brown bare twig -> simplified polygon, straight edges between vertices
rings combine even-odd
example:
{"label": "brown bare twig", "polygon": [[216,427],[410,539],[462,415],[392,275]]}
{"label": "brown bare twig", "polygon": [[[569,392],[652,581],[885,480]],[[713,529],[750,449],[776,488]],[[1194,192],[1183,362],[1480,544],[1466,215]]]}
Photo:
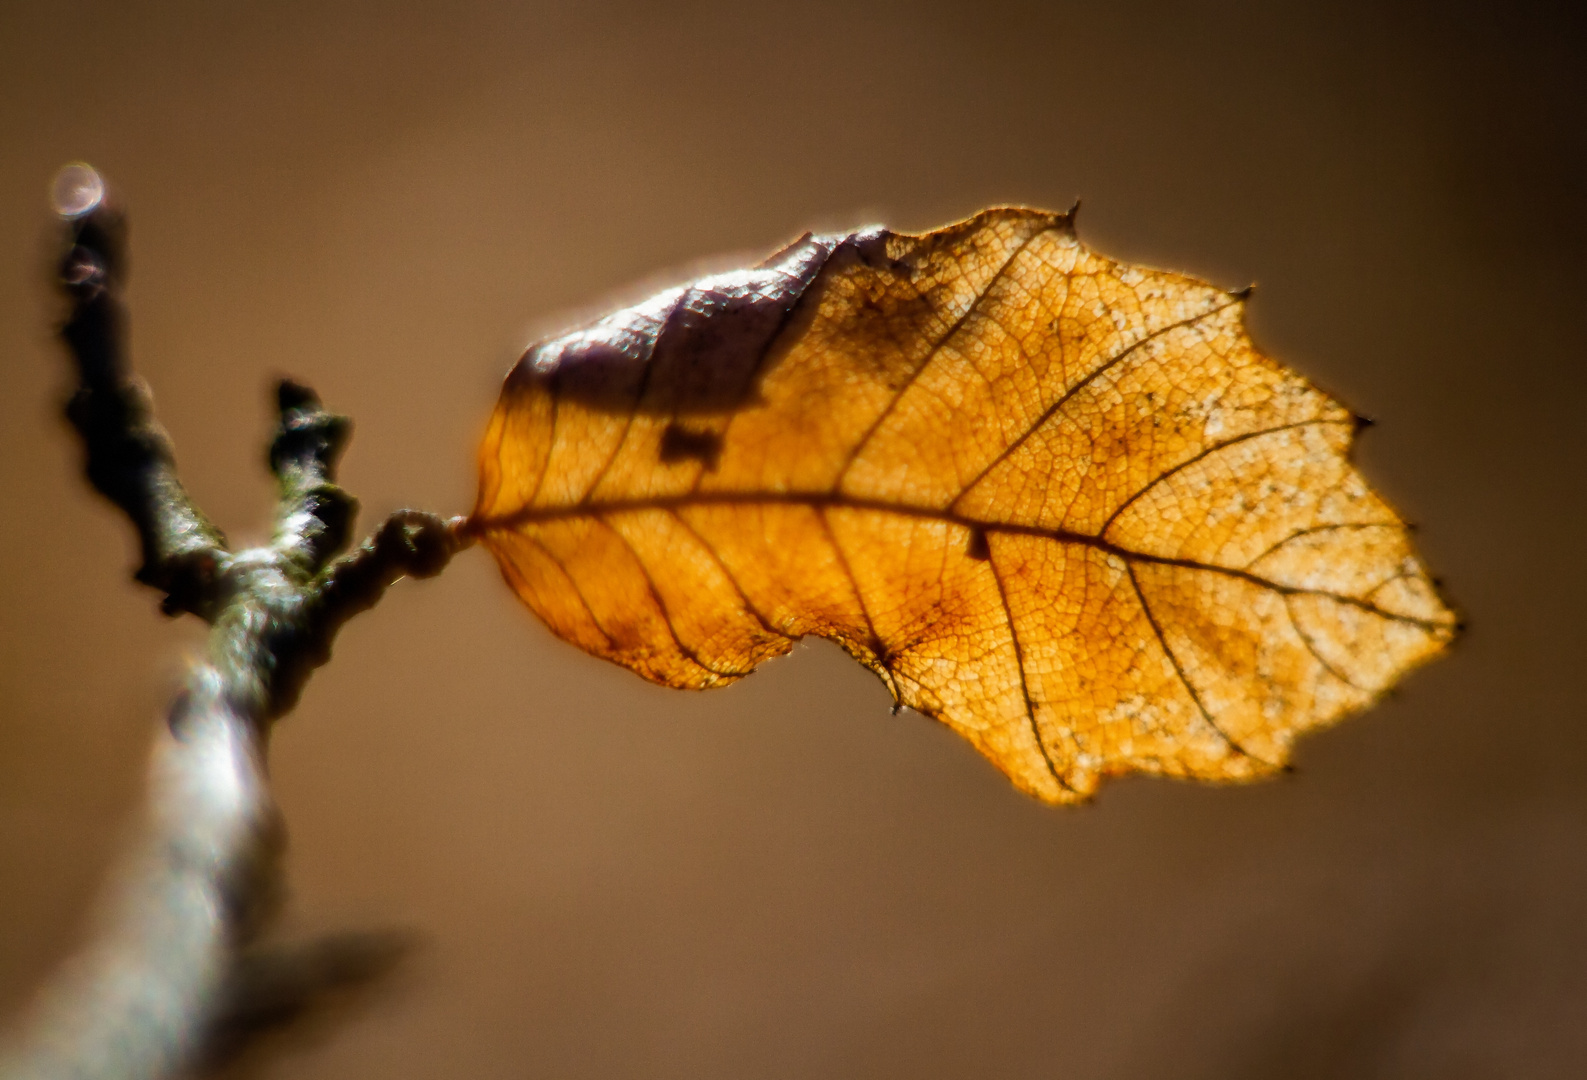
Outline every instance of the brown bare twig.
{"label": "brown bare twig", "polygon": [[[393,515],[361,546],[342,556],[357,505],[335,482],[335,464],[351,429],[346,418],[327,412],[308,388],[286,381],[278,387],[278,424],[268,459],[280,485],[275,534],[269,546],[233,552],[178,481],[170,440],[154,420],[149,392],[130,371],[124,341],[125,226],[96,172],[73,164],[57,178],[56,201],[65,233],[59,280],[71,307],[61,333],[75,363],[76,387],[65,412],[83,440],[88,481],[128,516],[140,539],[142,558],[135,578],[164,592],[163,611],[196,614],[212,626],[206,655],[191,666],[150,764],[148,822],[140,843],[126,861],[100,937],[66,965],[0,1058],[0,1079],[117,1080],[173,1076],[203,1058],[218,1037],[235,1038],[239,1017],[291,1010],[281,987],[306,996],[315,980],[262,975],[257,956],[240,962],[278,898],[281,828],[263,767],[270,725],[293,706],[309,673],[327,659],[335,632],[349,617],[373,605],[400,576],[433,576],[465,543],[458,520],[406,509]],[[245,999],[258,985],[271,987],[267,1009]]]}

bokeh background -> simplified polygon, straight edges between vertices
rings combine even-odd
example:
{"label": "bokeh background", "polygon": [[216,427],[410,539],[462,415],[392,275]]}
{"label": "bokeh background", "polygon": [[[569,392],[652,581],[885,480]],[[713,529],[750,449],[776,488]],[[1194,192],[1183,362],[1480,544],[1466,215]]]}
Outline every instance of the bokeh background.
{"label": "bokeh background", "polygon": [[132,216],[134,348],[193,493],[237,541],[263,536],[271,497],[262,462],[272,378],[297,375],[358,424],[343,474],[371,520],[402,504],[462,513],[473,496],[472,454],[501,376],[536,331],[706,255],[767,252],[809,226],[931,227],[997,202],[1062,207],[1082,196],[1081,237],[1109,254],[1259,288],[1250,315],[1257,342],[1378,421],[1358,451],[1368,475],[1421,529],[1422,550],[1472,624],[1461,645],[1372,712],[1303,742],[1294,776],[1238,790],[1125,780],[1079,811],[1037,806],[946,730],[914,714],[890,716],[883,686],[826,643],[809,643],[734,688],[701,695],[659,690],[558,643],[518,605],[477,550],[352,624],[274,741],[273,775],[290,830],[288,934],[403,926],[423,942],[393,976],[325,1020],[272,1038],[229,1068],[234,1077],[1067,1078],[1579,1077],[1587,1074],[1587,740],[1583,599],[1587,98],[1581,16],[1526,4],[927,4],[109,3],[81,1],[0,11],[0,1015],[12,1015],[85,930],[94,896],[139,801],[147,743],[199,627],[163,620],[128,576],[133,547],[124,523],[88,492],[58,409],[66,378],[53,333],[47,181],[64,161],[87,158],[108,174]]}

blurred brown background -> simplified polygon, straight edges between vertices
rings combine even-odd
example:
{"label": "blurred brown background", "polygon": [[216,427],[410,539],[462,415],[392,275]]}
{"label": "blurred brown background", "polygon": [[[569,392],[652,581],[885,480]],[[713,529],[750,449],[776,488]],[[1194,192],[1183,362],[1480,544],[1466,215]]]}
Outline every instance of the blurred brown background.
{"label": "blurred brown background", "polygon": [[1587,716],[1581,692],[1586,360],[1581,343],[1587,207],[1587,55],[1579,16],[1513,5],[1286,9],[1260,4],[538,6],[386,3],[6,4],[0,22],[0,1014],[11,1014],[76,938],[139,792],[145,746],[197,624],[165,621],[129,578],[129,531],[78,477],[78,451],[57,415],[65,368],[51,335],[46,182],[65,160],[92,160],[132,211],[134,346],[192,490],[235,540],[261,536],[270,500],[262,459],[271,378],[303,377],[359,425],[343,473],[370,519],[402,504],[461,513],[472,498],[472,451],[502,375],[537,326],[704,255],[768,251],[810,225],[933,226],[1001,201],[1062,208],[1082,195],[1081,236],[1110,255],[1188,270],[1229,286],[1259,281],[1252,330],[1266,348],[1379,421],[1359,453],[1367,473],[1421,528],[1423,551],[1473,625],[1462,646],[1374,711],[1302,744],[1296,776],[1242,790],[1119,781],[1081,811],[1048,810],[1019,795],[969,747],[918,715],[889,716],[884,688],[833,648],[814,642],[732,689],[699,696],[656,689],[550,639],[472,551],[435,582],[402,585],[350,629],[274,742],[273,770],[291,832],[292,930],[410,926],[425,944],[378,994],[233,1069],[258,1077],[1219,1077],[1578,1077],[1587,1074]]}

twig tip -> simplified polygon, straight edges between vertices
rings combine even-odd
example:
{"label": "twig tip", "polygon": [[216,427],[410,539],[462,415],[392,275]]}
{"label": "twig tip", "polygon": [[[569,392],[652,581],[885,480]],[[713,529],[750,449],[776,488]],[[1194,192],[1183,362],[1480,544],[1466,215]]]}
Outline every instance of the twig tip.
{"label": "twig tip", "polygon": [[278,409],[282,413],[295,409],[314,409],[320,406],[320,399],[314,390],[291,379],[282,378],[277,385],[277,397]]}

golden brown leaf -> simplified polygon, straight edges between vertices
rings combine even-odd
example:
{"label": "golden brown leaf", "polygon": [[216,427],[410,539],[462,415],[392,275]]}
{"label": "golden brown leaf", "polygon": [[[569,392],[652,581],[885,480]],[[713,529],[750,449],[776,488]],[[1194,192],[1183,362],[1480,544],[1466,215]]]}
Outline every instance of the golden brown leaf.
{"label": "golden brown leaf", "polygon": [[923,236],[873,231],[803,239],[757,268],[696,281],[530,350],[510,374],[481,449],[481,493],[469,527],[491,548],[512,588],[563,638],[665,685],[702,688],[736,680],[807,633],[831,638],[886,680],[898,701],[950,724],[1029,792],[1052,803],[1084,798],[1105,775],[1136,771],[1232,781],[1269,773],[1286,760],[1294,736],[1368,703],[1406,670],[1443,650],[1455,630],[1400,522],[1347,461],[1357,422],[1348,410],[1254,349],[1243,328],[1243,297],[1179,275],[1113,263],[1077,242],[1069,216],[1002,208]]}

